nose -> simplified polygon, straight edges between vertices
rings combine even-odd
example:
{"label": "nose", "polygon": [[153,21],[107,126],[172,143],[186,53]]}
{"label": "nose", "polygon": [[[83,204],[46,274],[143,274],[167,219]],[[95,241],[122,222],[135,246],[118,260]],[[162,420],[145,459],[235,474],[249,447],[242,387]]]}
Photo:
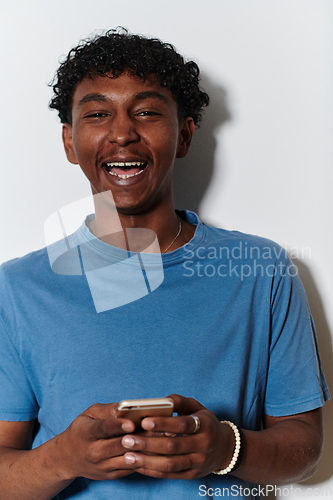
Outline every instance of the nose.
{"label": "nose", "polygon": [[139,140],[139,136],[136,130],[135,125],[129,116],[126,113],[116,114],[110,125],[110,130],[108,136],[109,142],[113,143],[117,143],[118,145],[123,147],[132,142],[136,142]]}

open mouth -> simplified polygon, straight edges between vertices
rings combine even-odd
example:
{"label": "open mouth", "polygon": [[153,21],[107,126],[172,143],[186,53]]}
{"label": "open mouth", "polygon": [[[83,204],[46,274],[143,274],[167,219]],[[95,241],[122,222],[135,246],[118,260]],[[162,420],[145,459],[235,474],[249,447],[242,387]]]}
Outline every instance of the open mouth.
{"label": "open mouth", "polygon": [[137,176],[143,173],[143,172],[147,166],[147,162],[112,162],[108,163],[105,163],[103,166],[107,172],[111,175],[121,179],[126,179]]}

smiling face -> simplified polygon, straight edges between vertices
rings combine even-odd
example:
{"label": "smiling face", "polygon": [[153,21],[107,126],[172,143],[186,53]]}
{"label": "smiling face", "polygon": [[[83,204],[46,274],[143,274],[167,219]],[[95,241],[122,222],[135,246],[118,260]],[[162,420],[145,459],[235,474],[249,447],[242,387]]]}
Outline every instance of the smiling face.
{"label": "smiling face", "polygon": [[155,77],[144,80],[124,72],[117,78],[98,76],[92,79],[86,78],[77,85],[72,102],[72,125],[66,123],[63,128],[63,139],[68,160],[79,165],[91,184],[93,194],[111,190],[118,212],[127,215],[135,215],[157,209],[161,211],[166,210],[173,204],[172,193],[172,175],[173,165],[176,157],[182,157],[187,154],[194,131],[194,124],[192,118],[179,119],[177,105],[169,89],[161,86]]}

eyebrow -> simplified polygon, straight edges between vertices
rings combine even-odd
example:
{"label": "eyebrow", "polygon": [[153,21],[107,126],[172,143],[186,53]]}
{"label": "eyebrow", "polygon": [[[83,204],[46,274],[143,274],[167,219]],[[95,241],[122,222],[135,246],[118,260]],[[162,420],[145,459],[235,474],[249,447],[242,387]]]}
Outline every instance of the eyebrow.
{"label": "eyebrow", "polygon": [[[139,101],[152,98],[158,99],[165,104],[167,103],[167,98],[162,94],[156,91],[144,91],[146,92],[141,92],[135,95],[134,100]],[[90,93],[86,95],[79,101],[78,106],[81,106],[85,103],[92,102],[101,102],[105,103],[111,100],[104,95],[97,93]]]}
{"label": "eyebrow", "polygon": [[156,91],[144,91],[146,92],[141,92],[137,94],[136,94],[135,98],[136,102],[138,100],[143,100],[151,98],[156,98],[166,104],[167,102],[167,98],[162,94]]}
{"label": "eyebrow", "polygon": [[108,102],[108,99],[103,94],[95,93],[90,93],[86,95],[79,101],[78,106],[82,106],[84,103],[96,101],[101,102]]}

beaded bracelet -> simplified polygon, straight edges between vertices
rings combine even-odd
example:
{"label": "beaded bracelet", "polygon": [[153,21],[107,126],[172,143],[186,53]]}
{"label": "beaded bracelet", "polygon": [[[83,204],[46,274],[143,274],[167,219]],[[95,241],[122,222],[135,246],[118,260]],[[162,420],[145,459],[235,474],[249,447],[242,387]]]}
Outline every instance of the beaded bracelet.
{"label": "beaded bracelet", "polygon": [[213,471],[214,474],[223,475],[227,474],[236,469],[240,466],[243,455],[244,449],[244,437],[242,431],[233,423],[229,421],[221,421],[222,424],[226,424],[230,426],[233,431],[235,435],[235,446],[233,455],[230,463],[228,467],[224,469],[220,470]]}

